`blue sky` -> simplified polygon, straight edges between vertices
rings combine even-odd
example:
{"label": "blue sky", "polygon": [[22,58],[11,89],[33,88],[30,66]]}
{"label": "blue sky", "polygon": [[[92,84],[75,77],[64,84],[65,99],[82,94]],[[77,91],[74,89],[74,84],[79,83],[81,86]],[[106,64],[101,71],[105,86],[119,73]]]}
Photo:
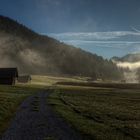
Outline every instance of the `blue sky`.
{"label": "blue sky", "polygon": [[122,56],[128,53],[140,52],[140,35],[139,31],[140,27],[140,0],[0,0],[0,14],[10,17],[16,20],[32,29],[41,34],[49,34],[49,35],[67,43],[74,45],[83,49],[103,56],[107,58],[114,56]]}

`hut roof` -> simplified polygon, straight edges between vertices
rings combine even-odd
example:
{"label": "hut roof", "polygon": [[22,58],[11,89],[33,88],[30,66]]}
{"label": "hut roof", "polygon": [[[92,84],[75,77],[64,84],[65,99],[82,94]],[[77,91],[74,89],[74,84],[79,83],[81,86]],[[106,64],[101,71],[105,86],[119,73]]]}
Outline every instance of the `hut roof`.
{"label": "hut roof", "polygon": [[13,77],[18,77],[18,72],[17,68],[0,68],[0,78],[5,77],[10,77],[15,76]]}

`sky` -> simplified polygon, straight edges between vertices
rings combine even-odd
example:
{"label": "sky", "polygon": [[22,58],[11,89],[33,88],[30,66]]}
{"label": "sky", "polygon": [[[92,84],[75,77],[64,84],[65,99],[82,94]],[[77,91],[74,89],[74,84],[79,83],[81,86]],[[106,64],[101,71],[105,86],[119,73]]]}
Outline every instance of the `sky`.
{"label": "sky", "polygon": [[122,56],[129,53],[133,53],[140,52],[140,0],[0,0],[0,14],[14,19],[30,28],[38,33],[43,34],[49,35],[61,41],[75,46],[91,52],[102,56],[106,58],[109,58],[113,56]]}

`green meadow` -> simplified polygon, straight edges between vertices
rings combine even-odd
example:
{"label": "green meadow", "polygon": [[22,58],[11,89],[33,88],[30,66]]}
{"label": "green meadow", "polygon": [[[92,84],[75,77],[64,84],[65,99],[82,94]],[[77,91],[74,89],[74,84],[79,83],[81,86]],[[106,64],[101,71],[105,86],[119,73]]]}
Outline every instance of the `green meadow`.
{"label": "green meadow", "polygon": [[[99,83],[90,83],[86,82],[86,78],[74,77],[63,77],[41,76],[33,76],[31,83],[25,84],[18,84],[15,86],[0,86],[0,135],[8,128],[10,120],[13,118],[19,106],[23,101],[26,98],[33,94],[35,94],[42,90],[47,89],[51,89],[49,97],[46,99],[55,111],[66,121],[72,126],[72,128],[77,130],[91,139],[98,140],[140,140],[140,88],[139,84],[135,84]],[[35,104],[33,104],[35,111],[39,110],[38,109]]]}
{"label": "green meadow", "polygon": [[[72,125],[75,129],[79,130],[82,134],[90,136],[89,137],[89,139],[100,140],[131,140],[140,139],[140,89],[128,89],[120,88],[121,85],[119,85],[119,88],[109,88],[109,84],[107,88],[97,87],[67,86],[69,85],[65,86],[57,87],[54,91],[50,96],[49,98],[49,102],[60,115]],[[123,83],[122,86],[124,86]]]}

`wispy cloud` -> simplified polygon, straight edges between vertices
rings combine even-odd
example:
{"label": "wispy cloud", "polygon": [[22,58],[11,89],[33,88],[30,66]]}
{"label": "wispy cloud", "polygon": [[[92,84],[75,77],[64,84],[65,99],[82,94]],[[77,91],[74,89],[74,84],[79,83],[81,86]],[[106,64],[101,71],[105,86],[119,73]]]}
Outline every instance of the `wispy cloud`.
{"label": "wispy cloud", "polygon": [[89,32],[67,33],[53,33],[48,35],[51,36],[61,41],[74,46],[79,47],[87,51],[93,52],[103,56],[109,58],[113,56],[122,56],[128,53],[132,53],[135,52],[140,51],[140,32],[132,31],[116,31],[112,32]]}
{"label": "wispy cloud", "polygon": [[[55,34],[53,33],[49,35],[56,38],[68,44],[78,46],[88,46],[92,47],[96,46],[104,48],[111,48],[126,49],[131,48],[135,51],[137,51],[138,48],[140,48],[140,32],[128,31],[116,31],[112,32],[96,32],[88,33],[90,32],[82,33],[61,33]],[[137,37],[137,41],[131,39],[134,38]],[[123,39],[124,37],[124,41]]]}
{"label": "wispy cloud", "polygon": [[92,40],[90,41],[97,40],[107,40],[119,38],[125,36],[140,36],[140,32],[126,31],[116,31],[112,32],[83,32],[85,33],[81,32],[77,32],[79,33],[73,32],[75,33],[70,32],[66,33],[60,33],[56,34],[54,33],[50,34],[50,35],[59,39],[66,40]]}
{"label": "wispy cloud", "polygon": [[64,42],[71,45],[79,46],[83,45],[81,46],[89,46],[93,47],[96,46],[104,48],[112,48],[125,49],[130,48],[132,47],[133,49],[140,48],[140,42],[123,41],[94,41],[80,40],[65,40]]}

